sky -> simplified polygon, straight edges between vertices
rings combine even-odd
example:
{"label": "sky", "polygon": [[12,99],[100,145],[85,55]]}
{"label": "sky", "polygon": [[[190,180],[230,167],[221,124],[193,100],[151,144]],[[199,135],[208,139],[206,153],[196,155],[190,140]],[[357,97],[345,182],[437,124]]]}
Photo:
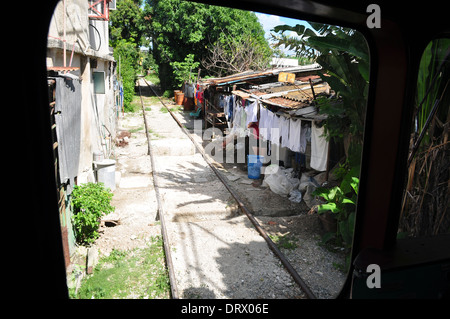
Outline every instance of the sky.
{"label": "sky", "polygon": [[[310,27],[309,23],[303,20],[294,19],[273,15],[262,13],[255,12],[255,13],[265,32],[266,39],[269,39],[270,35],[270,30],[274,28],[275,26],[280,25],[285,25],[295,26],[296,24],[305,25]],[[295,55],[296,52],[285,49],[285,53],[289,56],[290,55]],[[289,36],[295,36],[298,35],[294,32],[290,32]]]}

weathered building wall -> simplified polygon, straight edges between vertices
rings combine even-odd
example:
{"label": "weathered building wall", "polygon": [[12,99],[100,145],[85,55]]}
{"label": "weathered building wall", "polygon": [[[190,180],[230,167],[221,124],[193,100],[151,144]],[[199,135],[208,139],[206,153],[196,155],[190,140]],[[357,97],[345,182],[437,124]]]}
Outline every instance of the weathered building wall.
{"label": "weathered building wall", "polygon": [[[114,98],[114,82],[115,62],[109,47],[109,40],[108,21],[88,19],[88,2],[84,0],[66,0],[64,5],[62,0],[56,7],[49,29],[47,62],[47,66],[64,66],[64,30],[65,28],[66,51],[66,65],[80,68],[70,73],[79,77],[82,83],[82,116],[81,139],[79,163],[78,182],[81,183],[93,180],[92,167],[92,155],[94,151],[103,151],[105,158],[111,155],[110,134],[115,136],[115,120],[116,108]],[[97,72],[104,72],[104,93],[96,93],[95,88],[94,77]]]}
{"label": "weathered building wall", "polygon": [[[114,99],[115,79],[115,63],[109,44],[108,21],[93,20],[88,18],[88,0],[66,0],[61,2],[56,6],[49,30],[47,48],[47,67],[50,72],[49,76],[56,78],[69,74],[77,85],[76,93],[67,89],[65,98],[59,97],[61,103],[71,99],[71,94],[78,99],[81,104],[76,116],[63,108],[69,105],[60,105],[64,111],[55,115],[59,120],[59,131],[57,136],[61,141],[71,135],[65,132],[78,131],[78,145],[62,145],[58,151],[65,152],[63,156],[59,156],[58,161],[67,166],[59,169],[59,173],[63,172],[63,178],[70,181],[69,186],[61,180],[59,192],[64,200],[61,200],[61,224],[66,232],[65,244],[69,249],[71,255],[74,250],[74,237],[71,229],[70,216],[71,212],[68,204],[68,197],[74,185],[89,182],[95,182],[93,167],[93,152],[98,151],[103,151],[104,157],[109,158],[112,154],[112,142],[115,136],[117,107]],[[73,67],[66,73],[57,67]],[[59,80],[60,86],[65,84]],[[69,143],[77,143],[73,140]],[[64,132],[62,126],[64,122]]]}

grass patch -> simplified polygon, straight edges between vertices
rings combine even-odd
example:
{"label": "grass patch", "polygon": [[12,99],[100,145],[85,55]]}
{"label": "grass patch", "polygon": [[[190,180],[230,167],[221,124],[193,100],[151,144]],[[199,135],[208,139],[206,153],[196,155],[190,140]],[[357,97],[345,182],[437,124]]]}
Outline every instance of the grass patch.
{"label": "grass patch", "polygon": [[126,251],[113,250],[109,256],[101,258],[92,275],[89,275],[83,282],[76,296],[71,291],[71,297],[79,299],[111,299],[115,298],[126,299],[165,299],[170,298],[170,284],[167,270],[165,266],[163,245],[161,236],[152,237],[151,241],[146,248],[138,248]]}
{"label": "grass patch", "polygon": [[172,112],[181,112],[185,109],[184,108],[182,105],[178,105],[170,109]]}
{"label": "grass patch", "polygon": [[140,97],[138,95],[134,95],[129,107],[128,112],[132,112],[133,113],[137,112],[141,110],[141,104]]}
{"label": "grass patch", "polygon": [[276,244],[280,247],[286,249],[294,249],[298,247],[297,243],[297,239],[291,236],[288,235],[290,234],[287,234],[283,235],[279,235],[281,236],[275,235],[269,235],[270,239]]}
{"label": "grass patch", "polygon": [[154,73],[151,73],[145,76],[145,78],[146,80],[151,82],[151,83],[155,85],[159,85],[160,84],[160,80],[158,74]]}
{"label": "grass patch", "polygon": [[[185,109],[183,108],[185,107],[177,105],[175,106],[170,108],[170,111],[173,112],[181,112]],[[163,113],[168,113],[168,109],[165,107],[161,107],[160,111]]]}
{"label": "grass patch", "polygon": [[138,132],[142,130],[144,130],[144,126],[139,126],[141,127],[138,127],[130,129],[129,130],[130,133],[134,133]]}

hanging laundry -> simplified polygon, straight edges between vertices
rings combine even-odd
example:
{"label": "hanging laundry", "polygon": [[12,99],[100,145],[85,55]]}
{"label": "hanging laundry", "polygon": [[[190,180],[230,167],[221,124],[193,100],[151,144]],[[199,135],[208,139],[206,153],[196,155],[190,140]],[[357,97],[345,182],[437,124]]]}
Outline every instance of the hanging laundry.
{"label": "hanging laundry", "polygon": [[[240,108],[241,110],[241,120],[239,126],[240,126],[239,133],[238,137],[246,137],[248,133],[247,122],[247,114],[245,108],[241,106]],[[245,103],[244,101],[243,103]]]}
{"label": "hanging laundry", "polygon": [[232,95],[229,97],[229,101],[228,116],[228,121],[233,122],[233,117],[234,103],[234,99],[235,99],[234,95]]}
{"label": "hanging laundry", "polygon": [[309,141],[310,139],[310,132],[311,130],[308,121],[302,121],[301,123],[300,142],[300,153],[304,154],[306,153],[307,141],[307,136]]}
{"label": "hanging laundry", "polygon": [[290,137],[290,120],[287,118],[283,116],[280,116],[279,120],[280,120],[279,125],[280,129],[281,145],[283,147],[290,147],[289,141]]}
{"label": "hanging laundry", "polygon": [[249,135],[255,137],[257,139],[261,138],[260,137],[259,128],[258,123],[254,122],[250,122],[252,123],[248,126],[249,131]]}
{"label": "hanging laundry", "polygon": [[221,101],[218,103],[222,105],[226,120],[227,120],[229,126],[230,128],[229,120],[229,116],[228,112],[229,108],[229,96],[225,95],[222,95],[221,97]]}
{"label": "hanging laundry", "polygon": [[238,107],[234,108],[234,109],[232,121],[232,126],[231,133],[239,136],[240,125],[241,121],[241,109],[243,108]]}
{"label": "hanging laundry", "polygon": [[301,120],[299,119],[294,119],[293,118],[289,119],[289,121],[290,125],[289,130],[289,143],[288,147],[294,152],[301,152]]}
{"label": "hanging laundry", "polygon": [[194,104],[196,107],[198,102],[197,97],[197,91],[198,91],[195,85],[194,86],[193,93],[194,100]]}
{"label": "hanging laundry", "polygon": [[250,104],[245,107],[246,115],[247,113],[246,126],[253,122],[258,122],[257,114],[258,110],[258,103],[255,99],[255,101],[250,103]]}
{"label": "hanging laundry", "polygon": [[280,145],[280,119],[277,115],[272,113],[273,115],[273,121],[271,127],[271,141],[277,145]]}
{"label": "hanging laundry", "polygon": [[312,121],[311,134],[311,156],[310,167],[318,171],[325,171],[327,167],[328,146],[328,142],[323,135],[324,133],[324,127],[319,127]]}
{"label": "hanging laundry", "polygon": [[233,122],[232,120],[233,125],[230,133],[234,134],[238,137],[244,137],[248,135],[248,129],[246,125],[246,120],[247,116],[245,110],[240,104],[240,102],[236,104],[235,105],[234,113]]}
{"label": "hanging laundry", "polygon": [[[266,127],[267,129],[267,138],[265,138],[269,141],[272,141],[272,136],[273,118],[277,116],[274,115],[274,113],[267,109]],[[278,143],[277,144],[278,146]]]}
{"label": "hanging laundry", "polygon": [[218,95],[218,107],[222,109],[224,109],[225,97],[224,95]]}
{"label": "hanging laundry", "polygon": [[204,92],[202,91],[197,91],[197,97],[198,103],[199,103],[203,104],[204,100]]}
{"label": "hanging laundry", "polygon": [[259,105],[260,118],[259,119],[259,128],[261,137],[267,140],[268,140],[268,131],[267,124],[268,112],[266,108],[265,108],[261,105]]}

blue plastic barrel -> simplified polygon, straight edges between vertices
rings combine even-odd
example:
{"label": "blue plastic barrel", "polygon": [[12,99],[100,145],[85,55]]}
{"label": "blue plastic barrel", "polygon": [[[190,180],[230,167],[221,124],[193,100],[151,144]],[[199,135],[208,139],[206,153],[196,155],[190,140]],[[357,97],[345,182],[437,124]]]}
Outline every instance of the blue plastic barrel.
{"label": "blue plastic barrel", "polygon": [[264,156],[260,155],[248,155],[248,178],[253,179],[259,179],[261,174],[261,170],[263,159],[264,161]]}

